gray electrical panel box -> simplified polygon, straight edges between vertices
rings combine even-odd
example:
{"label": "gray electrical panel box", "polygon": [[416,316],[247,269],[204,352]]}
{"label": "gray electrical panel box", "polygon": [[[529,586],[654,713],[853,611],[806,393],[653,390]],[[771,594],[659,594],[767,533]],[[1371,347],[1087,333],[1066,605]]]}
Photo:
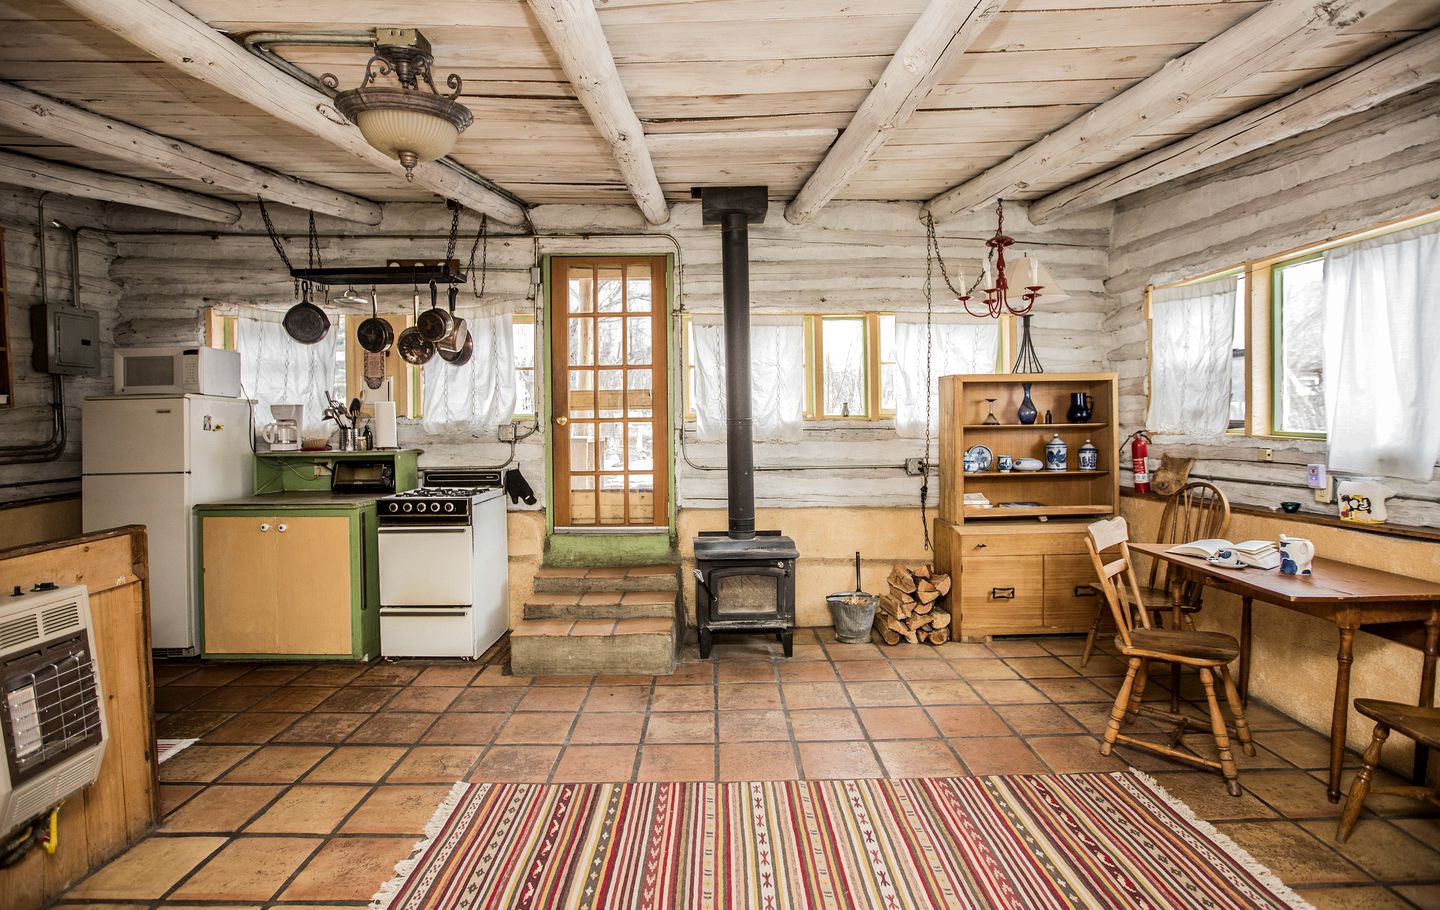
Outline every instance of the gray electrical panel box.
{"label": "gray electrical panel box", "polygon": [[39,372],[67,375],[100,375],[99,315],[95,309],[50,305],[36,305],[31,308],[31,322],[33,349],[33,366]]}

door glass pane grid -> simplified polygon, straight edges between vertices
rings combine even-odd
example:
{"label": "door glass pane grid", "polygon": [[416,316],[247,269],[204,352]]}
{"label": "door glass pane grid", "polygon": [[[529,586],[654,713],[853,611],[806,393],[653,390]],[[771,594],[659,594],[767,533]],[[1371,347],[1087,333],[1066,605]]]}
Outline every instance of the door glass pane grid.
{"label": "door glass pane grid", "polygon": [[626,264],[620,267],[571,267],[568,290],[588,297],[568,303],[569,418],[572,423],[570,459],[571,523],[577,525],[649,525],[654,523],[653,294],[649,264]]}

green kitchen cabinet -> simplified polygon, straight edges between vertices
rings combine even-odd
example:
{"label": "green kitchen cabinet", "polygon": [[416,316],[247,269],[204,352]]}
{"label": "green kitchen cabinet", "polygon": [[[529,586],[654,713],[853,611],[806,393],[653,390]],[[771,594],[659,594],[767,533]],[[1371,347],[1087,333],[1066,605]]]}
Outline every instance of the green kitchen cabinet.
{"label": "green kitchen cabinet", "polygon": [[260,659],[328,659],[369,660],[379,654],[379,602],[375,496],[357,495],[282,493],[196,506],[201,562],[201,652],[207,658]]}

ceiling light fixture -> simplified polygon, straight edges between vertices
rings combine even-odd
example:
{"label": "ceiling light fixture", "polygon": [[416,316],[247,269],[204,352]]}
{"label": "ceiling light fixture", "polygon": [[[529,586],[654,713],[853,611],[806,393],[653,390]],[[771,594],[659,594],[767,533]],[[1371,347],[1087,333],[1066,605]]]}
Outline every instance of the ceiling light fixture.
{"label": "ceiling light fixture", "polygon": [[[436,89],[431,70],[433,59],[430,42],[417,29],[376,29],[374,53],[366,65],[366,73],[359,87],[336,94],[335,106],[346,118],[357,125],[368,143],[401,163],[411,181],[415,165],[443,157],[452,149],[459,135],[474,121],[469,109],[455,100],[460,94],[464,81],[454,72],[445,81],[452,94],[443,95]],[[322,75],[322,83],[333,89],[338,88],[338,79],[329,73]],[[399,87],[376,85],[380,76],[392,76]]]}

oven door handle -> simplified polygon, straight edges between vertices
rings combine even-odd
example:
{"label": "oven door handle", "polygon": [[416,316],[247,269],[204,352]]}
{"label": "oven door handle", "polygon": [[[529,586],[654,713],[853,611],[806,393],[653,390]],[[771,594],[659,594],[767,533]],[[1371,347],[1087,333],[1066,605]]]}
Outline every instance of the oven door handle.
{"label": "oven door handle", "polygon": [[378,528],[378,533],[464,533],[470,530],[470,526],[389,526],[383,525]]}
{"label": "oven door handle", "polygon": [[458,606],[452,609],[434,609],[391,606],[382,609],[383,615],[392,616],[398,615],[411,616],[458,616],[474,608],[468,606]]}

